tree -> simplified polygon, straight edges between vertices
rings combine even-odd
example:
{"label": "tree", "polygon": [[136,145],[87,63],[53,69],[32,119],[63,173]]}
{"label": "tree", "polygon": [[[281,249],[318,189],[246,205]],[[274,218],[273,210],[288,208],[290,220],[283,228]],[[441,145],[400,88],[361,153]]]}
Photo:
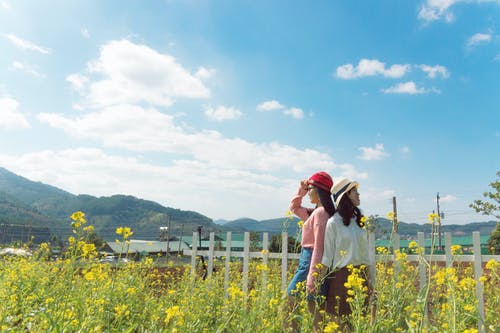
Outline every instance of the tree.
{"label": "tree", "polygon": [[[484,197],[489,199],[489,201],[476,200],[469,206],[475,210],[475,211],[484,215],[490,215],[494,216],[498,219],[500,219],[500,182],[498,179],[494,182],[490,183],[490,187],[494,190],[490,192],[484,192],[483,195]],[[496,175],[500,178],[500,171],[498,171]]]}
{"label": "tree", "polygon": [[[282,251],[282,235],[280,234],[276,234],[271,237],[269,249],[271,251],[269,252],[278,253]],[[298,241],[293,237],[289,236],[288,239],[288,253],[296,253],[300,252],[301,246],[300,247],[300,242]]]}
{"label": "tree", "polygon": [[[482,196],[488,199],[484,201],[482,200],[476,200],[469,206],[475,210],[475,211],[484,215],[490,215],[496,217],[497,220],[500,220],[500,182],[498,179],[490,184],[490,186],[493,190],[489,192],[484,192]],[[500,223],[497,223],[496,227],[492,233],[488,241],[488,245],[491,253],[496,254],[500,254]],[[495,174],[500,178],[500,170]]]}
{"label": "tree", "polygon": [[491,236],[488,240],[488,247],[492,255],[493,254],[500,254],[500,223],[497,223],[496,227],[492,232]]}

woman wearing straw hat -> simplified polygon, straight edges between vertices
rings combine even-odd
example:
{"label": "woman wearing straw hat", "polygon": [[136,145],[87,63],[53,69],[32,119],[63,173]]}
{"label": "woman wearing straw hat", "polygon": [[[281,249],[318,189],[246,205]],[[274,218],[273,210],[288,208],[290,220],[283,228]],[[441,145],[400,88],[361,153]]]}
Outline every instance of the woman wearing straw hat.
{"label": "woman wearing straw hat", "polygon": [[326,280],[328,291],[326,301],[326,310],[330,315],[337,316],[344,316],[350,314],[351,310],[347,298],[347,289],[345,284],[350,273],[347,266],[352,266],[361,270],[364,285],[367,286],[368,282],[366,265],[369,264],[367,231],[364,228],[364,221],[362,213],[358,207],[360,204],[360,196],[358,190],[359,184],[346,178],[342,178],[337,181],[331,190],[336,206],[336,213],[328,221],[325,233],[323,257],[321,263],[329,269],[329,273]]}
{"label": "woman wearing straw hat", "polygon": [[[298,268],[287,289],[289,313],[294,308],[297,303],[296,297],[300,295],[300,283],[306,284],[306,289],[308,301],[308,308],[310,312],[314,317],[316,327],[320,320],[316,303],[318,299],[317,295],[321,293],[319,286],[315,285],[317,272],[317,265],[321,263],[322,255],[323,257],[324,236],[327,220],[336,212],[331,198],[330,191],[333,184],[332,178],[325,172],[317,172],[308,179],[301,181],[297,193],[291,200],[290,209],[293,213],[304,221],[302,229],[301,246],[302,248]],[[302,206],[303,197],[309,193],[310,202],[317,206],[314,208],[306,208]],[[297,323],[293,320],[289,321],[285,318],[285,328],[290,329],[294,332],[297,330]]]}

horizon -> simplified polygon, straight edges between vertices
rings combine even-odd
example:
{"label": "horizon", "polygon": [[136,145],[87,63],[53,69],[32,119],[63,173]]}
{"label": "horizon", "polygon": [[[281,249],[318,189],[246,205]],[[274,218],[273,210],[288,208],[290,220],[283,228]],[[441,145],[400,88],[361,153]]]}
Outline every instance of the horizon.
{"label": "horizon", "polygon": [[[0,0],[0,165],[18,175],[77,194],[85,193],[93,196],[130,195],[180,209],[196,211],[215,220],[235,220],[244,215],[260,221],[284,216],[301,180],[317,171],[327,171],[335,180],[345,176],[360,183],[361,207],[366,215],[386,216],[392,209],[392,196],[397,198],[398,218],[407,223],[426,224],[428,214],[436,210],[436,194],[440,195],[440,211],[444,213],[443,225],[490,221],[492,217],[475,213],[468,205],[484,196],[500,167],[500,35],[496,30],[500,4],[497,0],[472,2],[431,0],[364,2],[289,2],[159,1],[139,3],[116,1],[43,2]],[[306,196],[303,205],[311,206]]]}

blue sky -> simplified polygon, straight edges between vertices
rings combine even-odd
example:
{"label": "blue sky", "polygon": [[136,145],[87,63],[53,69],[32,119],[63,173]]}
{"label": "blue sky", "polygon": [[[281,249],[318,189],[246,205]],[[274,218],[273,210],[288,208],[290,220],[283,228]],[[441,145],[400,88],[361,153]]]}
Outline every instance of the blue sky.
{"label": "blue sky", "polygon": [[167,206],[200,212],[214,219],[256,218],[265,219],[283,216],[300,180],[321,169],[336,178],[345,176],[359,181],[364,213],[384,215],[392,209],[392,197],[396,196],[400,220],[425,224],[429,212],[436,208],[436,195],[439,191],[446,224],[489,220],[473,212],[467,205],[481,196],[500,169],[500,36],[498,25],[500,1],[419,0],[415,1],[53,1],[0,0],[0,165],[30,179],[54,185],[73,193],[100,196],[122,193],[153,200]]}

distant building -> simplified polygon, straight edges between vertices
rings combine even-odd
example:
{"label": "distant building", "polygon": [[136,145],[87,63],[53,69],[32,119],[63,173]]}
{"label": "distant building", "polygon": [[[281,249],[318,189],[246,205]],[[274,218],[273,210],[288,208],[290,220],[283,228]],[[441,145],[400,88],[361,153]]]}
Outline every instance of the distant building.
{"label": "distant building", "polygon": [[[190,249],[188,244],[186,242],[174,240],[166,241],[135,240],[131,239],[128,244],[123,242],[118,243],[116,242],[106,242],[105,248],[103,250],[107,252],[122,256],[127,255],[134,257],[164,255],[168,252],[170,254],[175,254],[182,253],[182,251]],[[166,249],[168,244],[168,250]]]}

